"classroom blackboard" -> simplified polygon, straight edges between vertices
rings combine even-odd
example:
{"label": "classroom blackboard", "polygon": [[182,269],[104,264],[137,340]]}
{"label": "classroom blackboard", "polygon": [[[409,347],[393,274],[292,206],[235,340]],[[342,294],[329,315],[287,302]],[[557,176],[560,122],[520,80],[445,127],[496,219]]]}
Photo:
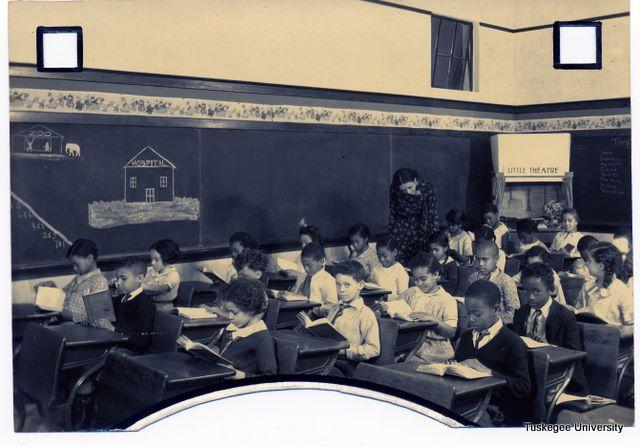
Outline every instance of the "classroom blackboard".
{"label": "classroom blackboard", "polygon": [[571,156],[571,170],[574,174],[573,190],[574,194],[574,205],[584,223],[591,224],[614,226],[630,225],[632,220],[631,141],[630,135],[618,136],[592,136],[586,137],[573,135],[572,139]]}
{"label": "classroom blackboard", "polygon": [[[145,252],[156,239],[170,237],[187,250],[225,247],[232,232],[243,230],[250,232],[263,244],[296,241],[300,218],[320,227],[325,238],[345,237],[349,227],[358,222],[366,223],[374,233],[386,231],[388,225],[389,187],[394,170],[403,167],[412,167],[437,186],[440,216],[454,206],[475,213],[490,196],[490,154],[488,137],[396,135],[386,132],[318,132],[311,125],[308,131],[179,128],[121,125],[14,123],[11,128],[12,253],[14,269],[62,262],[69,242],[82,237],[96,241],[103,257]],[[155,201],[146,202],[145,190],[155,189],[152,195]]]}

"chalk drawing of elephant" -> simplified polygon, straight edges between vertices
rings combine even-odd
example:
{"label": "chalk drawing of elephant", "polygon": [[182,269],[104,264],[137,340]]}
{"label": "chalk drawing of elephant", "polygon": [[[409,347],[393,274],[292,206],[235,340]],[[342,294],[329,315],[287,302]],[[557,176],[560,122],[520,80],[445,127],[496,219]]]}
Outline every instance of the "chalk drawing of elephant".
{"label": "chalk drawing of elephant", "polygon": [[80,155],[80,147],[78,144],[74,143],[67,143],[65,147],[65,151],[66,155],[73,157],[79,157]]}

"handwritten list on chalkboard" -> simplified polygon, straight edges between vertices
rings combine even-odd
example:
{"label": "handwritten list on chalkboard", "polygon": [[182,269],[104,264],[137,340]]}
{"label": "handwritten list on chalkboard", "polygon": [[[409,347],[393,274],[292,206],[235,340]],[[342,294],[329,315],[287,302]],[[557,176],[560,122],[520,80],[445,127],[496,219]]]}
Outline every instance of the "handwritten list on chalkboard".
{"label": "handwritten list on chalkboard", "polygon": [[571,168],[574,173],[574,205],[582,219],[583,223],[588,223],[617,226],[629,225],[631,221],[631,140],[629,134],[620,136],[599,136],[593,137],[577,136],[572,138],[571,161]]}

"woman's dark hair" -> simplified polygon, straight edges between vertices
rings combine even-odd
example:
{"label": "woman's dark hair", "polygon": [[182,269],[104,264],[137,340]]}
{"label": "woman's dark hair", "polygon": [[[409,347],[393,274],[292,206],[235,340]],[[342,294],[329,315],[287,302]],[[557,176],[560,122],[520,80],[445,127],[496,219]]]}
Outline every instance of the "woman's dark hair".
{"label": "woman's dark hair", "polygon": [[621,269],[622,261],[621,255],[617,248],[613,244],[605,242],[600,242],[595,248],[589,251],[589,254],[595,262],[600,263],[604,266],[605,276],[604,274],[603,285],[606,289],[612,283],[614,275],[618,275]]}
{"label": "woman's dark hair", "polygon": [[316,261],[320,261],[326,258],[325,251],[323,247],[320,243],[316,242],[311,242],[313,243],[308,244],[302,249],[301,254],[301,258],[310,258]]}
{"label": "woman's dark hair", "polygon": [[268,301],[266,291],[264,286],[261,281],[254,279],[240,278],[230,284],[226,292],[223,300],[235,304],[241,311],[255,315],[266,312]]}
{"label": "woman's dark hair", "polygon": [[522,233],[529,234],[534,233],[537,229],[537,225],[532,219],[528,218],[524,218],[517,221],[516,228],[517,233]]}
{"label": "woman's dark hair", "polygon": [[299,236],[306,235],[311,238],[312,242],[316,242],[322,245],[322,237],[320,231],[318,227],[313,225],[306,225],[300,227],[299,232]]}
{"label": "woman's dark hair", "polygon": [[467,289],[465,295],[466,299],[478,299],[484,302],[486,306],[493,309],[500,304],[501,296],[501,292],[497,285],[488,280],[479,279],[481,280],[474,281]]}
{"label": "woman's dark hair", "polygon": [[376,244],[376,249],[383,247],[388,249],[389,251],[393,251],[398,249],[398,244],[396,240],[390,236],[385,236],[378,240]]}
{"label": "woman's dark hair", "polygon": [[258,249],[258,243],[252,236],[245,232],[236,232],[230,237],[229,244],[230,245],[236,242],[246,249],[246,248],[253,249]]}
{"label": "woman's dark hair", "polygon": [[582,253],[592,249],[593,248],[599,243],[598,239],[591,235],[586,235],[582,237],[581,237],[577,244],[577,248],[578,252],[582,254]]}
{"label": "woman's dark hair", "polygon": [[465,212],[459,209],[451,209],[445,216],[447,223],[455,225],[464,225],[466,218]]}
{"label": "woman's dark hair", "polygon": [[67,258],[74,256],[77,256],[85,258],[92,254],[94,261],[98,259],[98,250],[97,246],[93,241],[86,239],[77,239],[68,249],[66,255]]}
{"label": "woman's dark hair", "polygon": [[418,268],[426,268],[432,274],[442,274],[442,267],[440,263],[431,252],[420,251],[413,257],[409,263],[409,268],[413,271]]}
{"label": "woman's dark hair", "polygon": [[367,225],[366,225],[362,223],[358,223],[351,227],[348,232],[348,236],[351,237],[357,235],[361,236],[364,239],[368,239],[370,236],[370,231]]}
{"label": "woman's dark hair", "polygon": [[234,262],[234,266],[238,271],[247,266],[254,271],[265,272],[268,266],[269,260],[268,256],[260,250],[254,249],[246,249],[239,254]]}
{"label": "woman's dark hair", "polygon": [[495,242],[496,238],[494,231],[488,226],[483,224],[478,226],[474,231],[475,241],[486,240]]}
{"label": "woman's dark hair", "polygon": [[549,291],[555,289],[553,269],[547,264],[541,263],[534,263],[525,266],[521,273],[521,283],[527,278],[540,278]]}
{"label": "woman's dark hair", "polygon": [[539,246],[533,246],[525,252],[524,257],[524,264],[527,265],[529,259],[537,257],[541,258],[544,264],[550,265],[550,257],[549,253],[545,247]]}
{"label": "woman's dark hair", "polygon": [[162,239],[157,241],[151,245],[150,250],[154,250],[158,252],[164,264],[173,264],[179,260],[181,255],[179,247],[177,243],[170,239]]}
{"label": "woman's dark hair", "polygon": [[432,233],[430,237],[429,238],[428,243],[432,244],[436,244],[443,248],[447,250],[449,249],[449,239],[446,232],[444,231],[437,231],[433,233]]}
{"label": "woman's dark hair", "polygon": [[415,180],[420,180],[420,177],[417,171],[409,168],[401,168],[396,171],[393,176],[392,181],[391,188],[398,190],[399,186],[405,183]]}

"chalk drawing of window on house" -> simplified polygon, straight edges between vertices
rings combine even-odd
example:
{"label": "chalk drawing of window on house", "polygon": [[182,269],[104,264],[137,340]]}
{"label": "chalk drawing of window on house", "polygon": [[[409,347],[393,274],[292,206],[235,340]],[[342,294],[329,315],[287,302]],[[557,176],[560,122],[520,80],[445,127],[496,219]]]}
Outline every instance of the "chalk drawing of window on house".
{"label": "chalk drawing of window on house", "polygon": [[60,134],[42,125],[36,125],[14,135],[12,135],[12,156],[25,157],[42,157],[50,159],[64,159],[80,157],[80,146],[76,143],[68,143],[64,144],[64,137]]}
{"label": "chalk drawing of window on house", "polygon": [[139,224],[155,222],[182,221],[186,220],[195,221],[199,219],[200,204],[198,198],[176,196],[175,185],[175,176],[178,169],[174,164],[155,149],[149,146],[145,146],[123,165],[124,175],[124,196],[122,201],[96,201],[89,203],[89,225],[94,228],[110,228],[124,225]]}

